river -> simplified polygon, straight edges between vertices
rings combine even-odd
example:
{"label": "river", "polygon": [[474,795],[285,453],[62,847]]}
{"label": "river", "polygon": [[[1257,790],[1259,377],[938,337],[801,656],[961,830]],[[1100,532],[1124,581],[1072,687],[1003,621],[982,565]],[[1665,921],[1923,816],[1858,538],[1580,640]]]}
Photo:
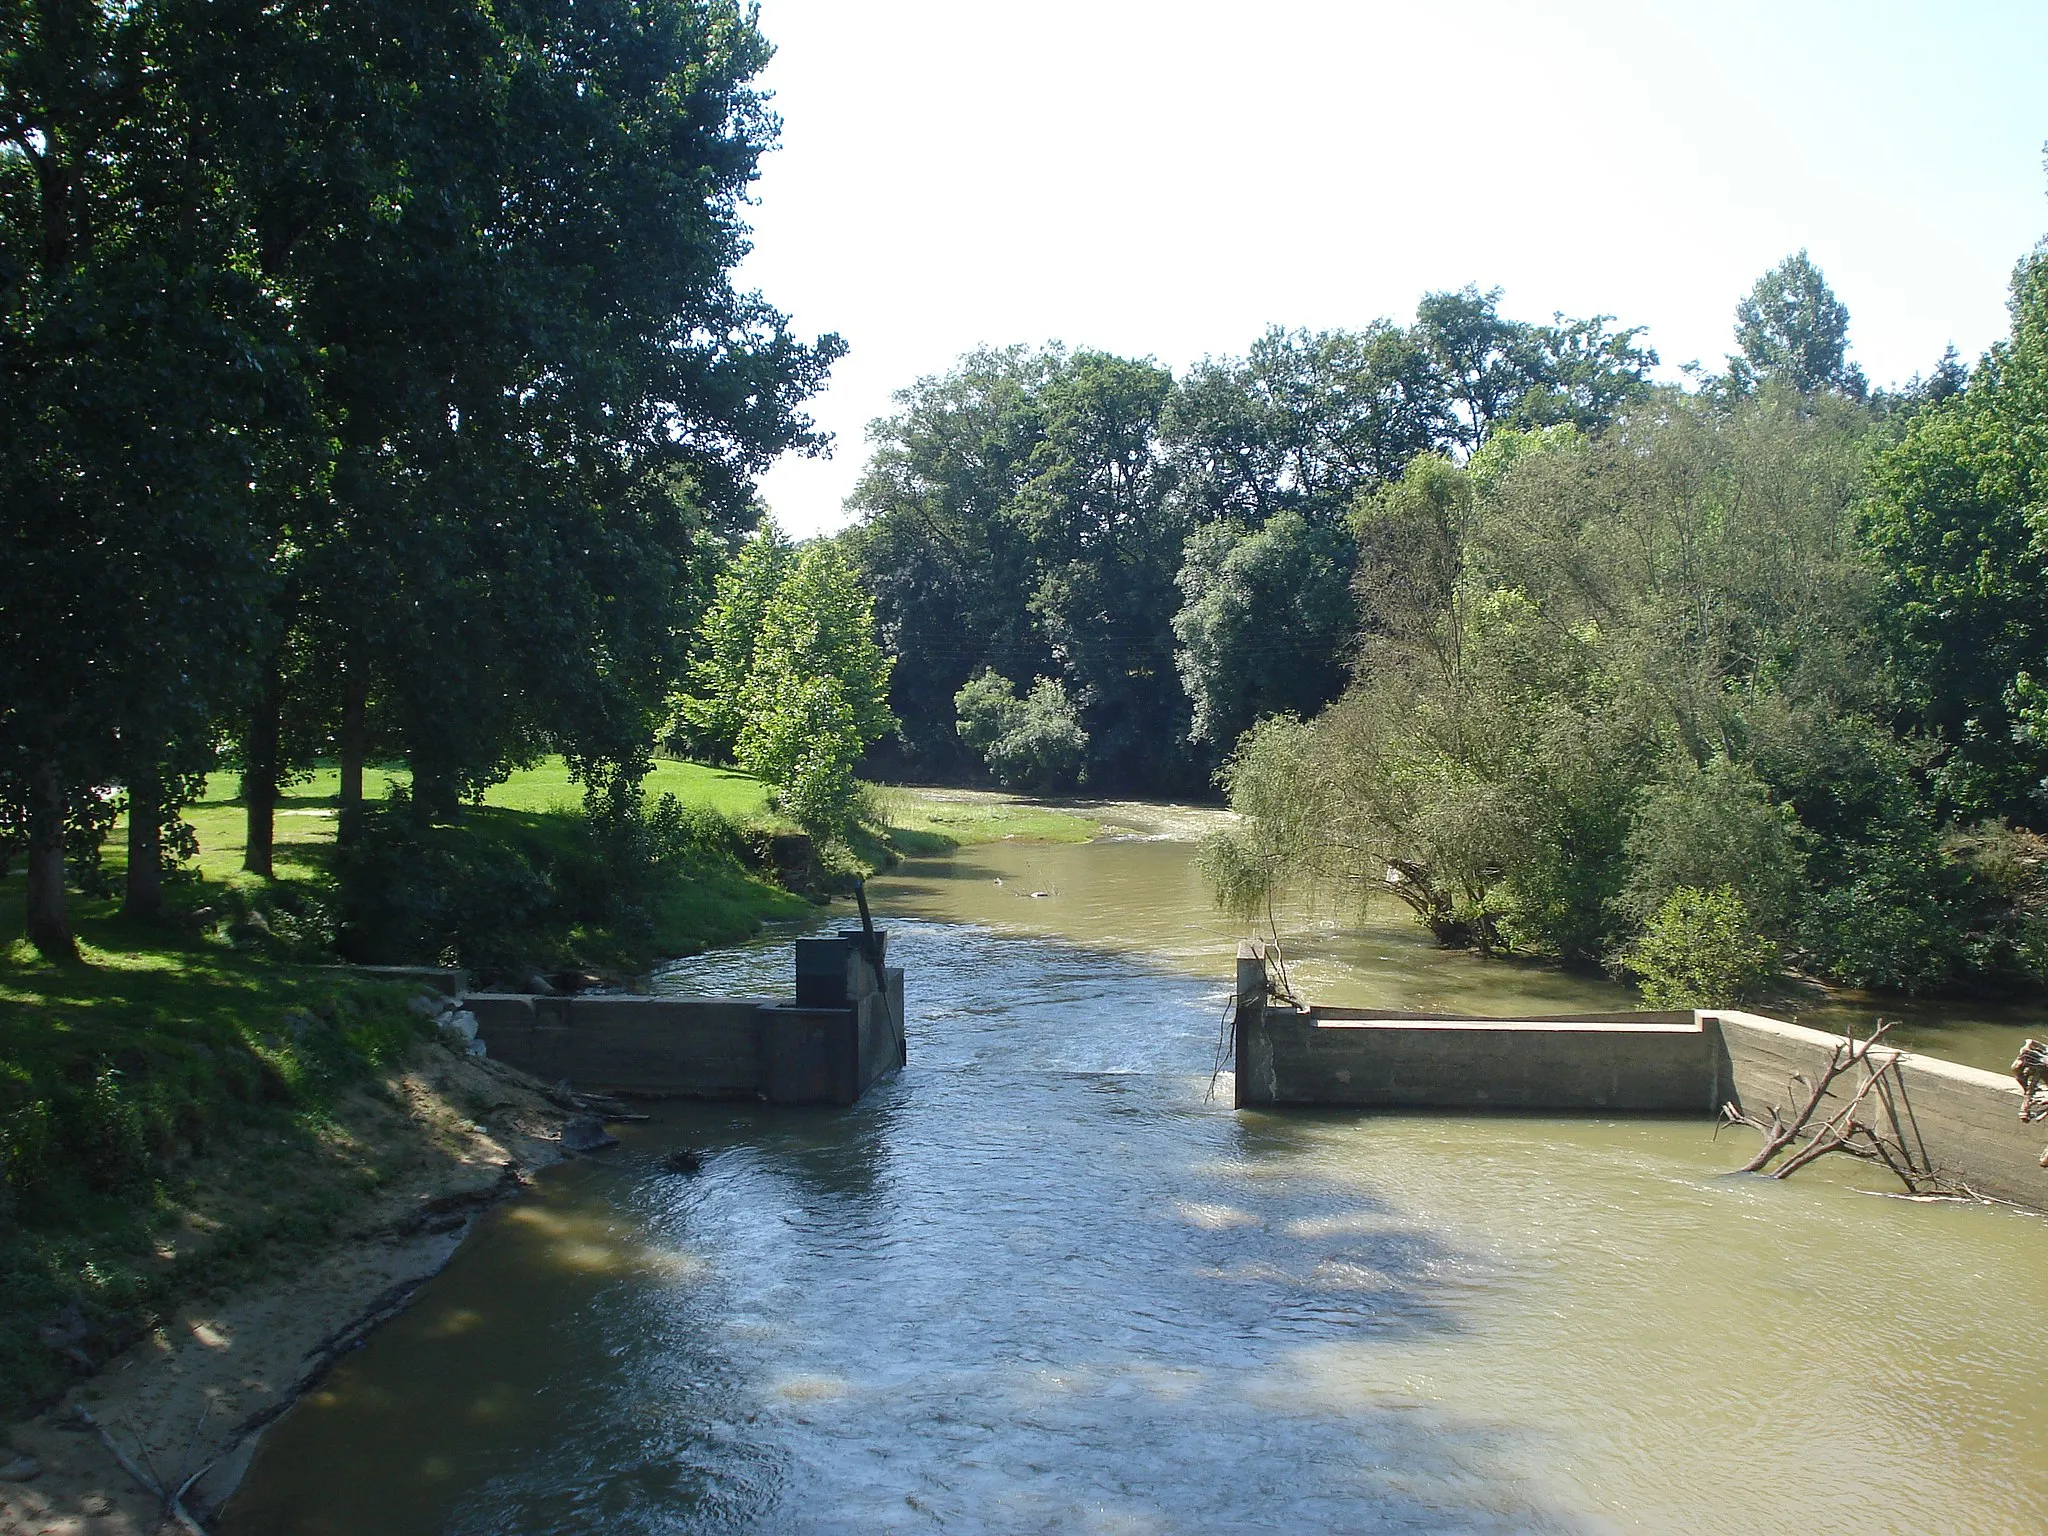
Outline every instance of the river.
{"label": "river", "polygon": [[[911,865],[871,890],[909,984],[910,1068],[850,1112],[672,1104],[609,1153],[547,1173],[534,1196],[492,1217],[418,1301],[271,1431],[223,1526],[231,1534],[964,1531],[1752,1532],[1761,1527],[1983,1533],[2048,1529],[2048,1393],[2032,1326],[2048,1306],[2048,1223],[2030,1213],[1884,1197],[1858,1168],[1817,1167],[1786,1183],[1722,1177],[1748,1144],[1688,1121],[1237,1113],[1212,1076],[1236,930],[1212,913],[1190,858],[1190,820],[1130,811],[1127,836],[1071,847],[999,844]],[[1606,983],[1439,953],[1390,915],[1360,927],[1296,909],[1279,915],[1297,987],[1333,1002],[1530,1012],[1629,1004]],[[788,932],[673,967],[662,985],[687,992],[788,990]],[[1911,1027],[2009,1060],[2013,1018],[1945,1022],[1930,1010]],[[697,1176],[666,1173],[662,1155],[681,1144],[705,1153]]]}

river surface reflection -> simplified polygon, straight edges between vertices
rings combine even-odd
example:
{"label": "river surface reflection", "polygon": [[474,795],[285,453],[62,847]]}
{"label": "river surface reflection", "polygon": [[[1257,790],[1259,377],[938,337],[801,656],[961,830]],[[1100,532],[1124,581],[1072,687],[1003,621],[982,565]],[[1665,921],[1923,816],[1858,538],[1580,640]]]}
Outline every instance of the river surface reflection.
{"label": "river surface reflection", "polygon": [[[2013,1532],[2048,1528],[2048,1397],[2028,1324],[2048,1306],[2048,1223],[2014,1211],[1884,1199],[1821,1167],[1786,1185],[1716,1177],[1742,1155],[1697,1122],[1236,1113],[1211,1077],[1236,931],[1210,913],[1184,841],[1151,836],[1072,847],[999,845],[913,866],[873,891],[909,979],[911,1068],[850,1113],[669,1104],[614,1152],[549,1173],[535,1197],[494,1217],[417,1302],[272,1431],[224,1528],[239,1533],[1062,1531],[1752,1531],[1761,1526],[1889,1532]],[[1333,1000],[1520,1011],[1617,1003],[1604,984],[1444,957],[1400,931],[1319,926],[1295,913],[1297,982]],[[784,991],[791,971],[786,934],[676,967],[664,984],[678,991]],[[663,1173],[661,1154],[682,1143],[708,1153],[697,1177]]]}

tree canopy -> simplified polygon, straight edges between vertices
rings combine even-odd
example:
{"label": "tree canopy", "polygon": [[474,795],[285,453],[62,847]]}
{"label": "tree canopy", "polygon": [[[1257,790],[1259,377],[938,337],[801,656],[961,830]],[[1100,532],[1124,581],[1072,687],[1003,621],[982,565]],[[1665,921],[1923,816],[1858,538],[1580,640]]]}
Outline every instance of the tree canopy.
{"label": "tree canopy", "polygon": [[1240,357],[1205,358],[1177,379],[1154,362],[1059,348],[982,350],[898,395],[899,413],[873,426],[873,456],[851,504],[864,518],[848,539],[877,594],[877,611],[898,662],[892,701],[905,726],[897,767],[922,772],[962,772],[982,756],[954,726],[961,690],[989,671],[1020,695],[1039,679],[1057,681],[1076,717],[1085,783],[1129,792],[1198,793],[1240,731],[1265,714],[1321,708],[1343,685],[1355,622],[1347,589],[1356,559],[1349,512],[1357,496],[1397,481],[1419,453],[1473,454],[1502,426],[1599,425],[1642,394],[1656,355],[1605,316],[1538,326],[1501,316],[1498,290],[1427,294],[1412,326],[1381,319],[1360,331],[1267,331]]}
{"label": "tree canopy", "polygon": [[1738,352],[1728,358],[1731,381],[1744,392],[1773,379],[1804,395],[1828,390],[1860,399],[1868,390],[1861,369],[1847,360],[1849,313],[1803,248],[1763,274],[1736,308]]}
{"label": "tree canopy", "polygon": [[1443,942],[1614,966],[1663,1004],[1735,1002],[1786,966],[1846,984],[1916,991],[2033,989],[2048,981],[2048,881],[2043,881],[2042,600],[2048,589],[2036,495],[2048,410],[2048,281],[2037,253],[2015,275],[2012,336],[1965,376],[1946,358],[1930,383],[1874,400],[1846,364],[1846,316],[1803,254],[1767,275],[1741,310],[1736,388],[1642,394],[1605,425],[1494,429],[1470,456],[1426,455],[1355,503],[1357,634],[1352,681],[1330,707],[1269,716],[1239,739],[1222,779],[1243,819],[1206,850],[1220,897],[1247,913],[1292,879],[1401,899]]}
{"label": "tree canopy", "polygon": [[752,82],[770,54],[748,11],[730,0],[285,8],[150,1],[13,7],[0,42],[0,370],[12,402],[4,454],[6,710],[0,714],[0,790],[28,830],[36,941],[64,951],[62,829],[111,784],[159,798],[226,735],[244,773],[251,866],[267,873],[270,807],[292,762],[330,745],[354,771],[380,728],[410,761],[416,815],[451,818],[465,796],[537,750],[562,750],[592,781],[641,772],[715,564],[757,516],[750,483],[776,454],[822,446],[800,409],[842,347],[797,339],[769,303],[731,283],[747,244],[742,202],[778,126]]}

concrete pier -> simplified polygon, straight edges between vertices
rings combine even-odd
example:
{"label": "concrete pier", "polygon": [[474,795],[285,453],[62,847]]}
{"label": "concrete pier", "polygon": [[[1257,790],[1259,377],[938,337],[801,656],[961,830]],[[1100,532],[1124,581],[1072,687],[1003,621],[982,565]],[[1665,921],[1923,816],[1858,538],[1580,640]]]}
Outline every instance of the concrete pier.
{"label": "concrete pier", "polygon": [[[1817,1081],[1841,1037],[1740,1010],[1645,1012],[1510,1019],[1296,1005],[1272,997],[1263,947],[1254,941],[1239,948],[1235,1016],[1236,1104],[1241,1107],[1336,1106],[1381,1109],[1718,1115],[1725,1104],[1768,1118],[1771,1105],[1796,1108],[1795,1072]],[[1873,1127],[1909,1150],[1917,1166],[1993,1198],[2048,1211],[2048,1170],[2041,1166],[2048,1125],[2021,1121],[2021,1093],[2013,1079],[1922,1054],[1879,1047],[1880,1056],[1898,1055],[1896,1071],[1864,1105]],[[1856,1089],[1847,1075],[1821,1109],[1826,1115]]]}
{"label": "concrete pier", "polygon": [[[566,996],[471,992],[464,1000],[491,1057],[549,1080],[567,1079],[581,1090],[648,1096],[765,1101],[780,1104],[853,1104],[878,1080],[905,1064],[903,971],[869,962],[864,935],[857,931],[831,938],[797,940],[795,999],[589,994]],[[886,934],[875,934],[875,947],[886,963]]]}

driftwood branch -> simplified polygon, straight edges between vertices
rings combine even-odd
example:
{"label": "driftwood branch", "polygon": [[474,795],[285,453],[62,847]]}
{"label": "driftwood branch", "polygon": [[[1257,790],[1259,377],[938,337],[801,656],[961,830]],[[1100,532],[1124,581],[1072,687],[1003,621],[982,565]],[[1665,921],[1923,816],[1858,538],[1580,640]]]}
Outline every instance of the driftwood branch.
{"label": "driftwood branch", "polygon": [[161,1479],[140,1467],[122,1451],[107,1428],[81,1405],[73,1410],[78,1421],[95,1432],[116,1463],[142,1488],[160,1501],[160,1517],[169,1519],[188,1536],[208,1536],[207,1532],[184,1505],[183,1498],[211,1466],[210,1462],[174,1488],[167,1488]]}
{"label": "driftwood branch", "polygon": [[[2048,1116],[2048,1044],[2029,1038],[2024,1043],[2011,1069],[2022,1095],[2020,1113],[2023,1122],[2036,1121]],[[2044,1150],[2040,1161],[2042,1167],[2048,1167],[2048,1150]]]}
{"label": "driftwood branch", "polygon": [[[1968,1188],[1920,1164],[1906,1144],[1864,1114],[1866,1103],[1889,1078],[1894,1088],[1901,1086],[1897,1068],[1902,1052],[1882,1045],[1891,1023],[1880,1020],[1866,1038],[1847,1037],[1836,1044],[1817,1078],[1795,1072],[1790,1082],[1804,1092],[1803,1100],[1788,1120],[1781,1106],[1771,1105],[1767,1119],[1745,1111],[1732,1101],[1723,1107],[1723,1125],[1744,1125],[1763,1133],[1761,1150],[1738,1172],[1761,1173],[1781,1180],[1827,1155],[1839,1153],[1884,1166],[1914,1195],[1968,1196]],[[1824,1115],[1822,1107],[1841,1079],[1858,1073],[1854,1087],[1836,1109]]]}
{"label": "driftwood branch", "polygon": [[[1805,1100],[1789,1121],[1779,1105],[1770,1106],[1768,1122],[1746,1112],[1732,1101],[1723,1105],[1723,1124],[1750,1126],[1764,1134],[1763,1148],[1738,1172],[1757,1173],[1766,1171],[1773,1160],[1806,1135],[1807,1128],[1838,1078],[1866,1062],[1871,1048],[1880,1042],[1890,1026],[1881,1020],[1869,1036],[1860,1042],[1851,1035],[1835,1045],[1819,1077],[1811,1080],[1803,1073],[1793,1073],[1790,1082],[1806,1090]],[[1882,1070],[1888,1070],[1896,1058],[1895,1054]]]}

